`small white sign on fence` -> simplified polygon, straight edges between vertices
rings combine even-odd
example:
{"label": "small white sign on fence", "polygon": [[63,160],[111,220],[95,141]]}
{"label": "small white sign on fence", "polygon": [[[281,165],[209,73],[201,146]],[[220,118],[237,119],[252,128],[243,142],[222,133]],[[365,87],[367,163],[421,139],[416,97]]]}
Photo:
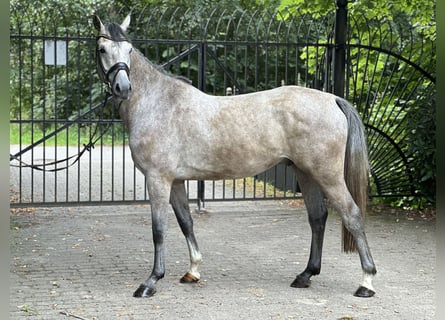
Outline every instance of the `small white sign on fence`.
{"label": "small white sign on fence", "polygon": [[44,43],[45,51],[45,64],[47,65],[62,66],[66,65],[67,61],[67,43],[68,42],[64,41],[45,40],[45,45]]}

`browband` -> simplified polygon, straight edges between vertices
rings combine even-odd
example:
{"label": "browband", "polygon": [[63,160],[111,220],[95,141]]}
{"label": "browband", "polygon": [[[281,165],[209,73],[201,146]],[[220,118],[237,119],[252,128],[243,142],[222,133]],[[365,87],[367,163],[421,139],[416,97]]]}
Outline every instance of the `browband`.
{"label": "browband", "polygon": [[100,39],[100,38],[104,38],[110,40],[110,41],[119,42],[124,42],[124,41],[132,43],[131,42],[128,38],[125,38],[124,37],[117,39],[113,38],[109,35],[101,33],[102,34],[100,34],[96,37],[96,41]]}

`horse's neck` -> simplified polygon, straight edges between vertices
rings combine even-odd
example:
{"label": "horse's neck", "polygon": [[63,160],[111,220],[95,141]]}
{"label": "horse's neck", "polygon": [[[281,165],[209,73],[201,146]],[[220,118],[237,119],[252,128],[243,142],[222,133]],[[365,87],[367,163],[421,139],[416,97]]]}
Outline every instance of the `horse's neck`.
{"label": "horse's neck", "polygon": [[134,49],[131,55],[130,70],[130,78],[132,85],[132,91],[130,99],[124,101],[119,110],[121,116],[128,128],[131,124],[136,116],[137,118],[140,114],[137,109],[146,107],[146,101],[152,98],[157,99],[149,96],[160,90],[154,90],[157,85],[158,87],[165,77],[163,73],[158,70],[156,66],[150,63],[140,51]]}
{"label": "horse's neck", "polygon": [[146,86],[147,87],[153,86],[153,83],[159,81],[162,76],[161,72],[155,66],[149,62],[141,52],[135,49],[131,56],[131,81],[136,84],[136,89],[144,90]]}

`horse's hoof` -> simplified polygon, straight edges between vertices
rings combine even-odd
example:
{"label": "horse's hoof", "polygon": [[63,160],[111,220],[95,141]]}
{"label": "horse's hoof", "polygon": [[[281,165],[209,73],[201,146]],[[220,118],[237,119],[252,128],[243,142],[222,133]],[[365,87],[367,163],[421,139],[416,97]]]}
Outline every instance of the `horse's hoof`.
{"label": "horse's hoof", "polygon": [[363,286],[360,286],[354,294],[354,296],[359,297],[363,297],[367,298],[371,297],[375,295],[375,293],[374,291],[367,288]]}
{"label": "horse's hoof", "polygon": [[312,280],[299,276],[297,276],[295,280],[292,282],[290,286],[296,288],[306,288],[310,287],[311,281]]}
{"label": "horse's hoof", "polygon": [[134,292],[133,297],[150,297],[154,295],[156,291],[155,288],[153,288],[149,287],[144,284],[141,284],[138,289]]}
{"label": "horse's hoof", "polygon": [[195,283],[199,281],[200,279],[197,277],[188,272],[180,279],[180,283]]}

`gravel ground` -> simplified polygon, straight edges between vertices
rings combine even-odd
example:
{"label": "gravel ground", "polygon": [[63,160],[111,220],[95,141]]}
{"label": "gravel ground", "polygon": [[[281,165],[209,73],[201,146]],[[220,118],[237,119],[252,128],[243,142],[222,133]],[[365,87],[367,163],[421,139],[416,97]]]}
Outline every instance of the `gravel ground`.
{"label": "gravel ground", "polygon": [[148,205],[118,206],[78,206],[12,210],[10,221],[10,319],[225,319],[435,319],[436,253],[435,222],[382,212],[367,215],[367,233],[378,271],[374,284],[377,292],[373,298],[366,299],[354,297],[353,293],[361,281],[361,270],[358,256],[341,253],[340,218],[332,213],[328,219],[321,275],[313,278],[311,288],[298,290],[289,286],[297,274],[303,270],[308,258],[310,232],[304,207],[296,207],[281,201],[245,201],[241,202],[208,202],[208,214],[194,213],[196,235],[204,258],[201,270],[201,282],[192,285],[180,284],[179,279],[188,268],[188,254],[185,242],[172,214],[169,226],[166,277],[158,283],[158,293],[150,299],[135,299],[131,294],[147,276],[152,264],[151,224]]}

